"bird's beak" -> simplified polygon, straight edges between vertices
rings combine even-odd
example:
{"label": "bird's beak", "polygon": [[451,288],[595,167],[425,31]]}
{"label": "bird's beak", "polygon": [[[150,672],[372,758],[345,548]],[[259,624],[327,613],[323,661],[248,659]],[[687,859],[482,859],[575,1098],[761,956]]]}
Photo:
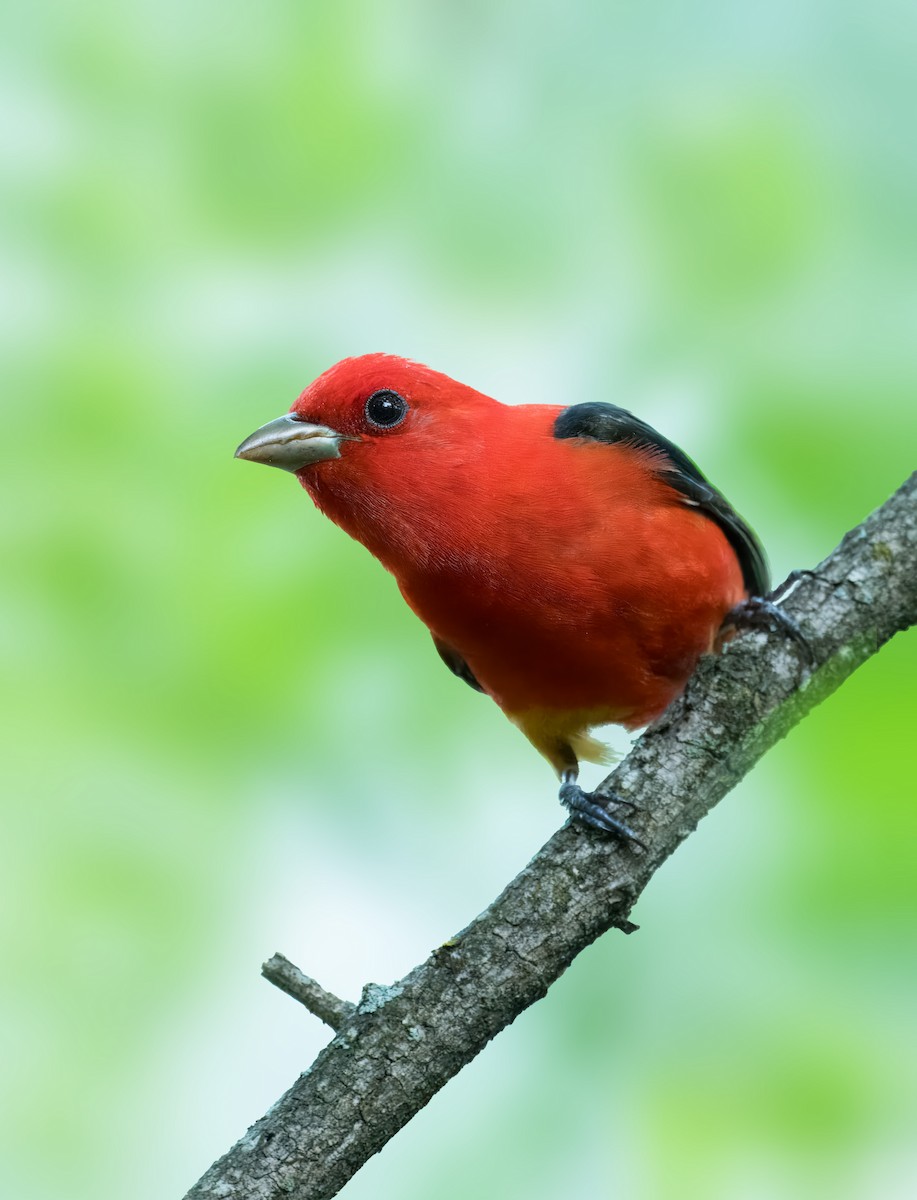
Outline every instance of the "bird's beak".
{"label": "bird's beak", "polygon": [[263,425],[241,443],[235,453],[235,457],[270,465],[292,472],[321,461],[340,457],[339,445],[344,436],[330,428],[301,421],[290,414],[286,414]]}

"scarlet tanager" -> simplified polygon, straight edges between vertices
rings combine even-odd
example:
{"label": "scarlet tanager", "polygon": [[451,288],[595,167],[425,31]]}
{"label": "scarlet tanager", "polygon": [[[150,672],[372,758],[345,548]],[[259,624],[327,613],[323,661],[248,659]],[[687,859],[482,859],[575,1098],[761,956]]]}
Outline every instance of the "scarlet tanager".
{"label": "scarlet tanager", "polygon": [[608,722],[634,730],[656,719],[683,690],[701,655],[716,648],[724,628],[769,591],[768,572],[762,548],[751,529],[681,450],[633,414],[609,403],[505,405],[423,365],[398,357],[372,354],[339,361],[305,389],[287,413],[261,427],[238,447],[237,456],[292,471],[320,510],[370,551],[395,578],[406,602],[429,629],[442,660],[459,678],[490,697],[559,773],[561,802],[580,820],[629,840],[637,837],[608,809],[626,802],[587,794],[576,784],[579,759],[602,761],[604,749],[589,731]]}

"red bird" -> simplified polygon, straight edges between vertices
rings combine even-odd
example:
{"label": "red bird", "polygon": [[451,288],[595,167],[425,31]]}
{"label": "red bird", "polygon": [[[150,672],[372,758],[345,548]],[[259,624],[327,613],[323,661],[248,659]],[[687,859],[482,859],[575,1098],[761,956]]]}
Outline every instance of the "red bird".
{"label": "red bird", "polygon": [[576,784],[579,758],[601,762],[604,750],[589,731],[610,721],[634,730],[657,718],[682,691],[700,656],[714,649],[728,615],[769,590],[764,552],[752,531],[684,453],[637,417],[609,403],[506,406],[423,365],[376,353],[338,362],[303,391],[289,413],[264,425],[239,446],[236,456],[293,471],[318,508],[363,545],[393,574],[406,602],[427,626],[445,665],[474,688],[489,695],[556,770],[561,780],[560,799],[579,820],[636,841],[636,836],[607,807],[625,802],[587,794]]}

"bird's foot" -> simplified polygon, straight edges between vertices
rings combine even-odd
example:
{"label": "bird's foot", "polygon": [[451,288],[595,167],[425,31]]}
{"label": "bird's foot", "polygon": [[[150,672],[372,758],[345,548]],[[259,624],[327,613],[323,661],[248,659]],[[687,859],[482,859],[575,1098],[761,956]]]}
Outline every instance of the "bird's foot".
{"label": "bird's foot", "polygon": [[782,632],[795,641],[806,664],[812,662],[812,651],[801,629],[795,620],[778,607],[778,602],[790,588],[790,581],[783,585],[769,597],[750,596],[727,613],[719,632],[720,642],[730,631],[742,628],[761,629],[773,632]]}
{"label": "bird's foot", "polygon": [[639,811],[636,805],[613,794],[598,796],[594,793],[588,793],[567,773],[563,778],[559,792],[559,799],[562,805],[567,808],[572,819],[590,827],[615,836],[625,843],[630,843],[644,850],[646,846],[633,830],[609,812],[608,806],[622,807],[632,811]]}
{"label": "bird's foot", "polygon": [[783,582],[773,589],[767,598],[776,605],[782,602],[796,587],[802,579],[819,579],[816,571],[804,568],[799,568],[791,571]]}

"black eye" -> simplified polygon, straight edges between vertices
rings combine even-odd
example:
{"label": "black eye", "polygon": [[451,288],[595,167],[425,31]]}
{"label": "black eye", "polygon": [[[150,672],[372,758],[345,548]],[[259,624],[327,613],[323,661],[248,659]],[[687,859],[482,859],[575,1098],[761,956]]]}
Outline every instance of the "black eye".
{"label": "black eye", "polygon": [[402,421],[408,410],[408,406],[405,400],[398,394],[392,390],[384,389],[373,393],[366,402],[365,409],[366,416],[370,423],[379,427],[388,428],[395,426]]}

